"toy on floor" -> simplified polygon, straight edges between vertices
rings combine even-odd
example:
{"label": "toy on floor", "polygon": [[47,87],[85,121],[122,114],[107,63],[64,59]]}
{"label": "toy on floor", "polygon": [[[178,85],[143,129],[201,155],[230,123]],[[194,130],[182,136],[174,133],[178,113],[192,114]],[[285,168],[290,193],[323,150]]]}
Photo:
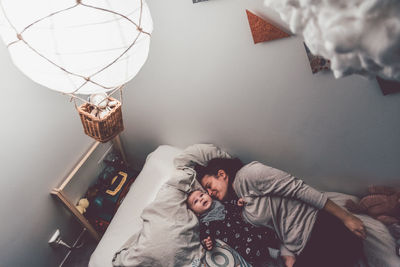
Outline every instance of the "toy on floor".
{"label": "toy on floor", "polygon": [[400,255],[400,191],[390,187],[382,186],[372,186],[368,188],[369,194],[361,199],[359,203],[355,203],[355,202],[351,200],[347,200],[345,205],[348,210],[355,213],[363,213],[367,214],[376,219],[380,221],[387,226],[390,232],[396,240],[396,252],[399,257]]}
{"label": "toy on floor", "polygon": [[88,199],[84,198],[80,199],[77,206],[76,207],[81,214],[85,213],[87,208],[88,208],[89,204],[89,203]]}

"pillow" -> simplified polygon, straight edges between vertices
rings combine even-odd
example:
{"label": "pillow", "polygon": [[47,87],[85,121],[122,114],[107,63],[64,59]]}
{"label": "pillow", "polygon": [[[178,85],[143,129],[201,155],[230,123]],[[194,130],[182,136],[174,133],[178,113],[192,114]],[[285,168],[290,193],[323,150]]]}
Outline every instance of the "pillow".
{"label": "pillow", "polygon": [[208,161],[214,158],[232,158],[229,154],[223,151],[218,147],[212,144],[197,144],[190,146],[185,149],[182,154],[178,155],[174,160],[174,164],[177,169],[188,167],[193,168],[195,164],[199,164],[205,166]]}
{"label": "pillow", "polygon": [[131,237],[114,256],[113,261],[113,266],[172,266],[199,266],[204,253],[200,244],[199,239],[198,219],[192,211],[188,209],[186,203],[187,193],[202,186],[195,180],[195,172],[192,167],[197,163],[204,165],[209,160],[216,157],[231,157],[214,145],[202,144],[191,146],[184,150],[174,161],[176,169],[171,178],[162,186],[155,199],[151,204],[144,209],[141,215],[143,222],[141,230]]}
{"label": "pillow", "polygon": [[199,245],[198,228],[198,222],[196,216],[186,208],[186,193],[164,183],[153,202],[142,211],[141,218],[143,220],[142,229],[130,238],[115,255],[113,261],[113,266],[141,266],[145,267],[162,266],[190,266],[192,262],[200,260],[201,254],[201,249]]}
{"label": "pillow", "polygon": [[231,158],[230,155],[214,145],[210,144],[196,144],[186,148],[183,153],[177,156],[174,160],[174,164],[177,170],[181,170],[187,173],[188,177],[179,177],[179,175],[173,176],[167,183],[183,191],[188,193],[194,190],[200,190],[204,191],[203,187],[200,184],[196,179],[196,173],[194,170],[194,166],[197,164],[204,166],[206,165],[208,161],[214,158]]}

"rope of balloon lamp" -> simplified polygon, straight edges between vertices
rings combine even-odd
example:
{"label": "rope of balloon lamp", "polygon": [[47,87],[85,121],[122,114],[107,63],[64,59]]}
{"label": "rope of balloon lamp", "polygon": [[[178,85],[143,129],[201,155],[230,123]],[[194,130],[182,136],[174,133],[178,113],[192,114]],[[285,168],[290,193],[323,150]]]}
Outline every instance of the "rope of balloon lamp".
{"label": "rope of balloon lamp", "polygon": [[[145,0],[56,0],[0,0],[0,34],[9,51],[13,63],[28,77],[35,82],[48,88],[69,96],[74,100],[78,99],[84,102],[78,109],[86,133],[97,140],[105,142],[123,130],[122,116],[120,103],[117,99],[110,96],[119,90],[122,99],[122,87],[137,74],[147,59],[149,50],[151,33],[153,29],[153,24],[150,12]],[[93,130],[94,134],[90,134],[86,131]],[[87,99],[81,95],[91,95]],[[112,123],[116,119],[121,122]]]}

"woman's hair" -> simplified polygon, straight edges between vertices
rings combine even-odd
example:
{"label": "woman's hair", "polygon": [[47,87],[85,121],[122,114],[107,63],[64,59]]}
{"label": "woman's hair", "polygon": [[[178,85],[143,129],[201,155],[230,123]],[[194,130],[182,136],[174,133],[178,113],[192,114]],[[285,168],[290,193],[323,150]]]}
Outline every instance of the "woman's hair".
{"label": "woman's hair", "polygon": [[206,175],[214,176],[217,177],[218,171],[222,169],[226,172],[229,178],[228,181],[228,194],[230,195],[235,192],[231,192],[233,182],[235,178],[237,171],[243,167],[243,164],[240,159],[236,158],[215,158],[208,161],[206,166],[202,166],[198,164],[194,168],[196,172],[196,179],[201,183],[202,178]]}

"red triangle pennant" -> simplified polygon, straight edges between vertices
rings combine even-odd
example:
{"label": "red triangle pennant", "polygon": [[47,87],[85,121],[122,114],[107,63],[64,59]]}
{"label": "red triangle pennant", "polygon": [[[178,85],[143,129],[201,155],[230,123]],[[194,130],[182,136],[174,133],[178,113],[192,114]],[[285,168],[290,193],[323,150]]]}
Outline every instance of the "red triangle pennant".
{"label": "red triangle pennant", "polygon": [[320,71],[326,70],[330,70],[331,63],[330,60],[328,60],[322,57],[317,55],[313,55],[305,43],[303,43],[307,54],[312,72],[314,74]]}
{"label": "red triangle pennant", "polygon": [[400,82],[398,81],[387,80],[383,79],[378,76],[376,78],[383,94],[384,95],[392,94],[400,92]]}
{"label": "red triangle pennant", "polygon": [[247,15],[254,42],[256,45],[256,43],[269,41],[277,39],[285,38],[290,36],[289,34],[267,22],[258,16],[254,14],[247,10],[246,11]]}

